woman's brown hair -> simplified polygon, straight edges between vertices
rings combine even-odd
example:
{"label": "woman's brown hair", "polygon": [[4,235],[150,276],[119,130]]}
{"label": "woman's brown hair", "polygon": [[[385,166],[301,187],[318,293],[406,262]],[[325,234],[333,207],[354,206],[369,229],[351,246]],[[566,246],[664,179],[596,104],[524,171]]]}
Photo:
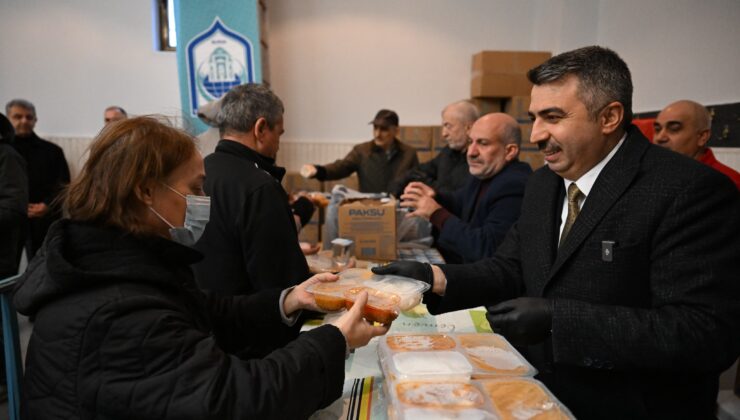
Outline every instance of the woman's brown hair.
{"label": "woman's brown hair", "polygon": [[118,227],[136,234],[151,233],[144,223],[145,204],[137,197],[137,189],[151,181],[162,181],[176,168],[190,159],[197,150],[193,138],[186,133],[163,123],[150,115],[123,120],[109,124],[100,132],[91,145],[89,157],[80,174],[69,186],[64,201],[65,209],[71,219]]}

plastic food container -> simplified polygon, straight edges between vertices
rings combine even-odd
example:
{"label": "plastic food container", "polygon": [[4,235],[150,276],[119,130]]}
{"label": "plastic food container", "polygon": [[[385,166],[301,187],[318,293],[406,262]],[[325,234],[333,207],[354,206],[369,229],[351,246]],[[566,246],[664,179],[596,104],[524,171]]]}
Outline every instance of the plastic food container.
{"label": "plastic food container", "polygon": [[370,286],[376,289],[396,294],[401,298],[398,306],[400,310],[405,311],[414,307],[420,303],[422,299],[423,293],[427,291],[431,286],[427,283],[405,277],[391,275],[379,276],[377,275],[372,278],[374,281],[370,283]]}
{"label": "plastic food container", "polygon": [[340,276],[339,280],[332,282],[320,282],[310,286],[305,290],[309,293],[313,294],[317,306],[323,310],[330,312],[337,311],[344,309],[346,305],[345,292],[353,287],[357,287],[364,282],[359,278],[345,278]]}
{"label": "plastic food container", "polygon": [[489,401],[479,387],[473,384],[461,382],[435,382],[403,381],[391,385],[391,418],[400,419],[496,419]]}
{"label": "plastic food container", "polygon": [[457,352],[468,361],[471,366],[471,373],[468,379],[478,379],[493,378],[503,376],[534,376],[538,371],[502,336],[490,333],[411,333],[409,334],[389,334],[382,338],[378,346],[379,356],[381,362],[404,352],[431,352],[448,351]]}
{"label": "plastic food container", "polygon": [[402,352],[393,354],[387,361],[387,367],[392,373],[394,378],[401,380],[419,380],[423,381],[436,380],[452,381],[463,382],[468,381],[472,373],[472,367],[465,357],[461,353],[454,351],[412,351],[410,352]]}
{"label": "plastic food container", "polygon": [[549,420],[574,419],[572,413],[539,381],[529,378],[496,378],[498,379],[482,380],[478,382],[481,388],[490,400],[500,418],[507,420],[530,419]]}
{"label": "plastic food container", "polygon": [[457,345],[455,341],[451,336],[444,334],[395,334],[385,336],[386,345],[390,351],[400,352],[407,351],[421,351],[444,350],[449,350],[454,349]]}
{"label": "plastic food container", "polygon": [[398,295],[369,287],[360,286],[348,289],[344,293],[345,305],[348,310],[353,306],[356,299],[359,294],[365,290],[368,294],[368,300],[362,311],[364,318],[370,322],[377,322],[383,324],[389,324],[398,317],[400,297]]}
{"label": "plastic food container", "polygon": [[496,376],[532,376],[536,374],[536,369],[514,348],[508,342],[504,337],[497,334],[455,334],[461,350],[474,367],[473,378],[480,378]]}

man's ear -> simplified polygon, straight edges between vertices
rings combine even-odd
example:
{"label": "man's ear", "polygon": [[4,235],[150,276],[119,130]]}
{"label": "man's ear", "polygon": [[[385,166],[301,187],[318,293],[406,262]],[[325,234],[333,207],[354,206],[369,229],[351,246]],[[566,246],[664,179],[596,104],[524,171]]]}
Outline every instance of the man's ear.
{"label": "man's ear", "polygon": [[506,144],[505,147],[506,154],[505,155],[505,161],[510,162],[517,158],[520,150],[518,145],[514,144]]}
{"label": "man's ear", "polygon": [[263,117],[259,117],[261,118],[258,118],[254,125],[254,135],[256,139],[259,139],[262,134],[267,127],[267,122],[265,118]]}
{"label": "man's ear", "polygon": [[151,206],[153,203],[154,185],[155,185],[152,181],[148,181],[138,185],[134,189],[134,193],[139,200],[147,206]]}
{"label": "man's ear", "polygon": [[620,102],[616,102],[609,103],[601,112],[599,118],[603,134],[610,134],[617,130],[622,124],[624,117],[624,106]]}
{"label": "man's ear", "polygon": [[700,147],[704,147],[707,143],[709,140],[711,136],[711,130],[707,129],[704,129],[698,133],[699,138],[698,141],[698,146]]}

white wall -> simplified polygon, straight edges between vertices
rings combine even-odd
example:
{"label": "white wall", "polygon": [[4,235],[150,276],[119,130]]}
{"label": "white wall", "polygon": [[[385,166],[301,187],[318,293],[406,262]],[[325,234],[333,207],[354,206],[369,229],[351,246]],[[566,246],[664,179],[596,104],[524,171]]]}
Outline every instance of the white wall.
{"label": "white wall", "polygon": [[119,105],[132,114],[162,113],[168,115],[179,115],[180,103],[175,54],[155,51],[153,41],[151,0],[115,1],[80,0],[0,0],[0,99],[3,114],[5,102],[16,97],[28,99],[36,105],[39,122],[36,130],[39,134],[63,136],[93,136],[102,126],[104,107],[114,104]]}
{"label": "white wall", "polygon": [[[551,50],[555,53],[590,44],[601,44],[614,48],[630,64],[635,84],[635,110],[654,110],[681,96],[713,104],[740,101],[740,24],[740,1],[734,0],[366,0],[269,0],[268,10],[272,84],[287,105],[285,142],[354,142],[370,138],[368,122],[379,108],[388,107],[399,112],[402,124],[437,124],[440,109],[448,102],[468,96],[471,54],[483,49]],[[180,105],[174,54],[153,51],[151,0],[119,2],[90,0],[0,0],[0,103],[19,96],[34,101],[39,109],[39,134],[62,136],[93,136],[101,126],[103,107],[118,103],[134,114],[157,113],[178,114]]]}

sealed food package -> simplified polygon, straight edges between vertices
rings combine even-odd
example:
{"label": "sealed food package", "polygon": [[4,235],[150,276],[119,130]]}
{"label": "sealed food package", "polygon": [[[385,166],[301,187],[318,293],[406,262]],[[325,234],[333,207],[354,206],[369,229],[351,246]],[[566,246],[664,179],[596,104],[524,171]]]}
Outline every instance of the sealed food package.
{"label": "sealed food package", "polygon": [[349,268],[344,270],[338,274],[341,279],[348,281],[352,280],[359,282],[369,280],[375,276],[373,272],[367,269],[359,268]]}
{"label": "sealed food package", "polygon": [[338,311],[344,309],[346,305],[345,292],[353,287],[357,287],[364,282],[360,278],[352,277],[347,278],[340,276],[339,280],[332,282],[319,282],[308,287],[306,291],[312,294],[318,307],[329,312]]}
{"label": "sealed food package", "polygon": [[344,294],[346,308],[349,309],[353,306],[356,299],[359,294],[365,290],[368,294],[368,300],[362,311],[364,318],[370,322],[377,322],[385,325],[389,324],[398,317],[400,297],[395,294],[386,292],[369,287],[361,287],[352,287],[345,291]]}
{"label": "sealed food package", "polygon": [[469,383],[455,382],[430,382],[404,381],[393,385],[392,400],[393,408],[390,412],[398,419],[495,419],[489,403],[479,388]]}
{"label": "sealed food package", "polygon": [[445,350],[450,350],[455,348],[456,344],[454,339],[448,335],[444,334],[395,334],[393,335],[386,335],[385,340],[386,344],[390,351],[422,351]]}
{"label": "sealed food package", "polygon": [[456,334],[461,349],[474,367],[473,377],[479,377],[498,376],[502,375],[511,376],[533,376],[537,371],[522,357],[520,353],[509,344],[504,337],[496,334]]}
{"label": "sealed food package", "polygon": [[400,297],[399,307],[402,311],[406,311],[416,306],[421,302],[423,294],[430,288],[430,284],[413,279],[405,277],[389,275],[377,276],[373,277],[374,282],[372,282],[371,287],[384,291],[396,294]]}
{"label": "sealed food package", "polygon": [[501,378],[499,379],[483,380],[479,383],[501,418],[505,420],[531,419],[536,420],[557,420],[574,419],[573,415],[550,393],[542,383],[530,378]]}
{"label": "sealed food package", "polygon": [[327,272],[335,272],[339,271],[340,267],[336,263],[331,256],[322,252],[318,252],[320,253],[305,256],[306,260],[309,267],[310,272],[315,274]]}
{"label": "sealed food package", "polygon": [[470,378],[472,371],[472,367],[465,357],[461,353],[453,351],[439,351],[427,352],[417,351],[415,352],[402,352],[393,354],[387,361],[388,368],[394,373],[394,377],[401,379],[466,381]]}

